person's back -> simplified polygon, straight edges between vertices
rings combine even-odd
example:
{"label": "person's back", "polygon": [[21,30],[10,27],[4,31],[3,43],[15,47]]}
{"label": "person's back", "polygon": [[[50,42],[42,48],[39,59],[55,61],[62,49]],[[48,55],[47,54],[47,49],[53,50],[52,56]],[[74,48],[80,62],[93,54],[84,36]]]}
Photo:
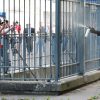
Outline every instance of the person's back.
{"label": "person's back", "polygon": [[33,50],[33,44],[34,38],[33,37],[35,32],[35,28],[30,27],[32,28],[28,27],[26,27],[24,30],[23,34],[25,35],[27,48],[28,53],[32,52]]}

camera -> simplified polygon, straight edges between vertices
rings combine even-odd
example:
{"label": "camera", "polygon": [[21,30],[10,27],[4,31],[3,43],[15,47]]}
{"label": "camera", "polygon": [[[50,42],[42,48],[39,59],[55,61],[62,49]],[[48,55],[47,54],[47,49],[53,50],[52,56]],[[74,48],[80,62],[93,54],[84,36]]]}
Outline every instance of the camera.
{"label": "camera", "polygon": [[0,18],[0,25],[5,24],[3,23],[7,24],[8,22],[9,21],[4,19],[3,22]]}

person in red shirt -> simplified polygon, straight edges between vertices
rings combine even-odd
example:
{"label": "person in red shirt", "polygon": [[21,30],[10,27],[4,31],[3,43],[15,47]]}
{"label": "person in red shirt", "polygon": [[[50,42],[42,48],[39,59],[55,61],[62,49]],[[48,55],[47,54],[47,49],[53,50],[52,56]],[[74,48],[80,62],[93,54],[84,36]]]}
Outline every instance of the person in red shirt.
{"label": "person in red shirt", "polygon": [[15,26],[14,30],[12,30],[12,31],[11,35],[12,33],[11,40],[11,46],[13,53],[13,54],[17,54],[15,53],[17,52],[20,45],[19,45],[21,42],[22,37],[21,36],[21,26],[18,21],[14,22],[13,23],[14,27]]}
{"label": "person in red shirt", "polygon": [[16,42],[17,40],[20,44],[21,40],[21,26],[18,22],[17,20],[15,23],[15,28],[16,38]]}
{"label": "person in red shirt", "polygon": [[21,26],[18,22],[17,20],[15,24],[15,29],[17,33],[20,33],[21,29]]}
{"label": "person in red shirt", "polygon": [[5,24],[1,22],[3,21],[0,20],[0,49],[4,48],[3,47],[3,44],[1,42],[2,32],[5,27]]}

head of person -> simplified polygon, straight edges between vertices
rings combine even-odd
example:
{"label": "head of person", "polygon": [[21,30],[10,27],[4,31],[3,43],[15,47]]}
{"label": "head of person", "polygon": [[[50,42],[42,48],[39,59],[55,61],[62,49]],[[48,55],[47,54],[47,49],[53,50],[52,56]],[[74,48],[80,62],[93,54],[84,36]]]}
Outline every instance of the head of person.
{"label": "head of person", "polygon": [[18,25],[18,21],[16,21],[15,24]]}
{"label": "head of person", "polygon": [[9,26],[9,21],[8,20],[4,20],[3,24],[4,23],[5,24],[5,28],[9,28],[10,24]]}

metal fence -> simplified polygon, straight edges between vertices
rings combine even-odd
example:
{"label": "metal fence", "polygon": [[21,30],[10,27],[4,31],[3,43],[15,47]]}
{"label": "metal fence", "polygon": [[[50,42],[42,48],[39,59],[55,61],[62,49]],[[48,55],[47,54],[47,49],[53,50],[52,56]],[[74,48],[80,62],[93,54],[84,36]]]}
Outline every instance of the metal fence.
{"label": "metal fence", "polygon": [[[99,0],[1,0],[1,9],[0,7],[1,14],[0,12],[1,22],[0,27],[4,27],[2,23],[4,23],[8,25],[9,23],[9,27],[5,27],[1,32],[0,41],[0,79],[3,80],[37,80],[58,81],[60,78],[69,77],[73,75],[83,74],[88,71],[96,70],[100,68],[100,55],[99,36],[90,33],[87,38],[86,36],[85,38],[85,33],[88,28],[89,27],[93,27],[99,30],[100,30],[100,19],[99,21],[100,9]],[[5,19],[9,21],[6,23]],[[10,28],[13,26],[13,29]]]}

